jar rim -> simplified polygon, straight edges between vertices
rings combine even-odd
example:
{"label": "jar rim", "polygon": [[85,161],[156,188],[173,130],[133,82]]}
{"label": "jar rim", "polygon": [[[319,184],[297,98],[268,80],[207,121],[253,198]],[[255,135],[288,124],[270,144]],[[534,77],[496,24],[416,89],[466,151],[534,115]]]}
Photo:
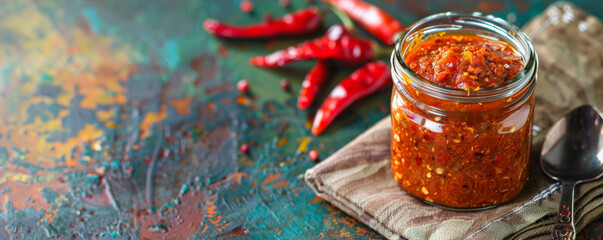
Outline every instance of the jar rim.
{"label": "jar rim", "polygon": [[[536,81],[534,76],[538,65],[538,59],[533,44],[527,35],[514,25],[500,18],[489,15],[484,16],[481,12],[466,13],[460,12],[444,12],[426,17],[407,27],[397,38],[391,58],[392,67],[391,70],[394,77],[394,84],[399,91],[403,91],[403,87],[400,79],[403,79],[402,75],[406,75],[412,79],[409,84],[414,88],[424,92],[428,92],[433,96],[442,99],[460,102],[483,102],[492,101],[509,97],[520,91],[530,83]],[[408,49],[402,49],[404,41],[413,41],[417,34],[424,34],[422,30],[437,32],[441,32],[431,23],[444,20],[447,25],[441,25],[443,29],[460,30],[464,27],[459,24],[468,24],[491,32],[502,38],[512,44],[525,60],[524,68],[514,77],[500,84],[490,87],[482,88],[476,91],[456,88],[435,83],[426,79],[412,71],[403,59],[403,53]]]}

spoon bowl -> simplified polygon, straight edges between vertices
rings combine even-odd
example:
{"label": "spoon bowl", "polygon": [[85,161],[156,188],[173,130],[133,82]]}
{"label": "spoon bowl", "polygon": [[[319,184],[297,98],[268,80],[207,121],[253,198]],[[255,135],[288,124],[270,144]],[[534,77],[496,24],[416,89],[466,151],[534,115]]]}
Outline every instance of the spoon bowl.
{"label": "spoon bowl", "polygon": [[595,180],[603,176],[603,115],[596,107],[589,105],[584,105],[573,110],[567,114],[552,127],[546,137],[542,149],[540,163],[541,167],[545,174],[561,183],[561,190],[562,196],[557,218],[552,234],[553,239],[575,239],[575,228],[573,222],[573,214],[574,186],[579,183]]}

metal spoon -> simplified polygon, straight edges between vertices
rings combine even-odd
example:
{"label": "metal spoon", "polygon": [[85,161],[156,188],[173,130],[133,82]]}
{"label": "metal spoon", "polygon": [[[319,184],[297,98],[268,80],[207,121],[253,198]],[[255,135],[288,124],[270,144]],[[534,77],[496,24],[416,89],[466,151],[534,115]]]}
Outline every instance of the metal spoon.
{"label": "metal spoon", "polygon": [[561,200],[560,205],[552,235],[552,239],[575,239],[575,231],[573,215],[574,195],[574,186],[579,183],[595,180],[599,178],[603,175],[603,116],[599,110],[595,107],[590,105],[584,105],[573,110],[567,114],[552,127],[546,137],[542,149],[540,163],[542,169],[549,177],[561,183]]}

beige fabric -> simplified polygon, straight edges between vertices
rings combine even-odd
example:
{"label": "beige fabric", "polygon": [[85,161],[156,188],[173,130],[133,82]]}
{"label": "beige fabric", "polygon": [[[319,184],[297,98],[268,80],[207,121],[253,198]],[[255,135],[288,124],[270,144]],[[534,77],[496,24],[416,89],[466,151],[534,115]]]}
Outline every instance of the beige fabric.
{"label": "beige fabric", "polygon": [[[541,171],[538,163],[540,148],[547,130],[558,118],[575,107],[587,102],[603,108],[603,24],[597,19],[588,15],[568,3],[558,2],[548,8],[545,12],[525,26],[523,30],[531,37],[539,55],[540,66],[536,94],[535,128],[540,130],[535,132],[529,180],[521,194],[511,202],[493,209],[476,212],[455,212],[424,204],[402,190],[392,176],[390,163],[391,139],[391,127],[389,117],[381,121],[327,159],[306,172],[306,181],[318,195],[363,222],[390,239],[504,239],[550,239],[550,232],[560,196],[559,186],[545,176]],[[603,180],[579,185],[576,192],[575,215],[577,229],[581,230],[590,222],[603,214]]]}

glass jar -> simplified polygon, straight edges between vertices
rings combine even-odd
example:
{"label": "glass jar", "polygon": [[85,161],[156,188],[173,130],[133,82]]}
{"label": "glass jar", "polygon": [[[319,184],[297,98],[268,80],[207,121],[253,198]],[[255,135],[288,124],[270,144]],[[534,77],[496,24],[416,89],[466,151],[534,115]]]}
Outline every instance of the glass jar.
{"label": "glass jar", "polygon": [[[491,16],[483,16],[479,13],[465,14],[448,12],[429,16],[408,27],[399,37],[391,57],[392,73],[394,83],[391,100],[392,140],[392,168],[395,179],[407,192],[428,203],[458,210],[477,210],[491,207],[507,202],[517,195],[526,183],[530,159],[531,133],[534,104],[534,94],[538,64],[536,53],[530,39],[516,27],[501,19]],[[523,59],[524,67],[517,76],[498,85],[477,90],[452,88],[431,82],[413,72],[404,60],[407,53],[431,37],[456,34],[474,34],[506,43]]]}

